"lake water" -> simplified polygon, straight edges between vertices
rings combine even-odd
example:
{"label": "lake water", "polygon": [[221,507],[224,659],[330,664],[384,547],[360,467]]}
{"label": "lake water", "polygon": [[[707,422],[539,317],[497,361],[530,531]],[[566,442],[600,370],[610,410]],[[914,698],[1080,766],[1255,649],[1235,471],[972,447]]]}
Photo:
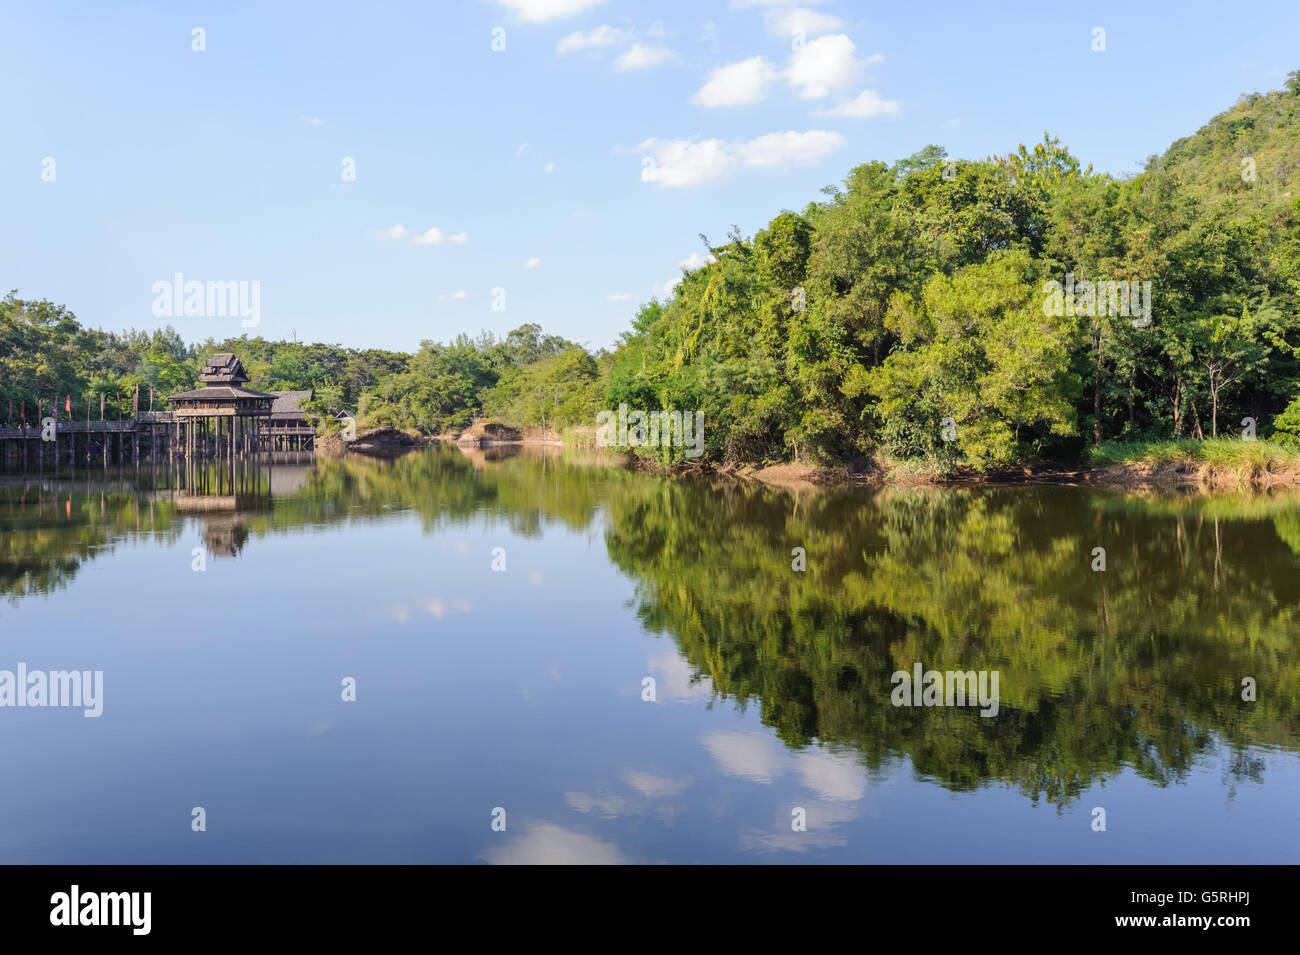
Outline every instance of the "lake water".
{"label": "lake water", "polygon": [[[1300,499],[1293,495],[1137,494],[1067,487],[848,490],[809,492],[639,474],[557,452],[483,454],[441,446],[390,462],[326,460],[170,473],[166,464],[120,472],[0,479],[0,671],[102,670],[102,716],[87,719],[80,708],[0,707],[0,863],[464,862],[1294,862],[1300,855]],[[894,673],[928,670],[998,674],[996,716],[970,705],[894,706]]]}

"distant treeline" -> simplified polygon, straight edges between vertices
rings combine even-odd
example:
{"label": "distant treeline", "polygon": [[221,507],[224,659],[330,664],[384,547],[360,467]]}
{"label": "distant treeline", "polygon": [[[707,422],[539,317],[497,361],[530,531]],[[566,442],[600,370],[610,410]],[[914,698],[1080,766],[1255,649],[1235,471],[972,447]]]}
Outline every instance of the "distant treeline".
{"label": "distant treeline", "polygon": [[173,327],[151,333],[133,331],[121,334],[83,328],[69,310],[47,301],[23,301],[12,291],[0,304],[0,420],[5,420],[12,401],[16,418],[24,402],[29,423],[35,419],[38,399],[46,410],[57,395],[61,414],[70,395],[75,417],[100,416],[100,395],[106,395],[105,417],[119,417],[131,415],[131,398],[139,388],[143,410],[152,387],[157,410],[165,407],[164,396],[194,388],[200,367],[211,353],[234,352],[250,376],[249,387],[262,391],[311,389],[316,393],[308,408],[326,419],[344,408],[358,414],[363,426],[389,425],[438,432],[463,428],[479,415],[491,415],[521,426],[553,428],[593,420],[600,401],[598,360],[580,346],[526,324],[499,340],[486,333],[475,339],[463,335],[448,344],[425,342],[415,354],[243,337],[187,345]]}
{"label": "distant treeline", "polygon": [[[706,461],[845,460],[879,454],[981,468],[1046,460],[1074,460],[1103,440],[1135,441],[1242,433],[1242,418],[1254,419],[1259,435],[1300,433],[1300,95],[1300,74],[1292,73],[1285,90],[1247,96],[1126,180],[1092,172],[1052,137],[1003,157],[953,162],[935,145],[897,163],[866,162],[800,212],[784,211],[751,238],[734,231],[722,246],[705,242],[710,260],[685,274],[668,299],[644,304],[612,353],[594,353],[528,324],[499,340],[489,335],[423,344],[415,355],[243,338],[186,347],[174,330],[120,335],[82,329],[62,307],[10,297],[0,305],[0,399],[133,390],[138,382],[173,391],[191,387],[201,358],[215,351],[236,351],[259,389],[316,389],[318,410],[356,409],[365,423],[448,431],[486,414],[523,427],[591,427],[602,407],[704,412]],[[683,457],[684,448],[641,448],[667,464]]]}

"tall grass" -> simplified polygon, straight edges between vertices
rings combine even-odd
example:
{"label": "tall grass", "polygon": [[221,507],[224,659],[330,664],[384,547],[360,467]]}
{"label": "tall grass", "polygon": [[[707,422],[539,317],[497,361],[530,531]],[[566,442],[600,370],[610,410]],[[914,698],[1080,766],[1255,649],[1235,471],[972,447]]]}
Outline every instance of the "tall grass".
{"label": "tall grass", "polygon": [[1239,474],[1244,477],[1264,472],[1300,471],[1300,448],[1271,440],[1248,441],[1237,438],[1214,438],[1202,440],[1188,439],[1139,442],[1106,442],[1090,451],[1089,463],[1096,468],[1127,466],[1154,468],[1179,465],[1195,469]]}

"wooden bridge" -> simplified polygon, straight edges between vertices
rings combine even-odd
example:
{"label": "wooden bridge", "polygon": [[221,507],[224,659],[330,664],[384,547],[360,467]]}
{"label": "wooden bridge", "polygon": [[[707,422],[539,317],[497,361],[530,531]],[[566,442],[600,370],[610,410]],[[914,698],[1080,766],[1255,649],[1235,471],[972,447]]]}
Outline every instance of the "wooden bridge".
{"label": "wooden bridge", "polygon": [[316,430],[308,424],[293,422],[272,422],[269,427],[248,430],[234,435],[185,422],[170,411],[140,412],[134,418],[106,421],[58,419],[52,432],[35,423],[20,427],[0,426],[0,471],[44,471],[51,468],[57,474],[64,465],[74,469],[94,463],[106,467],[112,464],[140,463],[142,453],[147,460],[167,457],[220,456],[313,449]]}
{"label": "wooden bridge", "polygon": [[171,410],[136,412],[132,417],[111,421],[77,420],[73,415],[59,420],[55,402],[50,416],[22,427],[0,426],[0,469],[43,472],[48,458],[56,474],[65,455],[71,466],[98,458],[104,466],[129,462],[139,465],[142,449],[148,458],[233,457],[266,452],[314,450],[315,431],[300,405],[312,399],[312,390],[264,393],[247,388],[248,376],[238,359],[231,352],[209,356],[199,374],[200,388],[166,397]]}

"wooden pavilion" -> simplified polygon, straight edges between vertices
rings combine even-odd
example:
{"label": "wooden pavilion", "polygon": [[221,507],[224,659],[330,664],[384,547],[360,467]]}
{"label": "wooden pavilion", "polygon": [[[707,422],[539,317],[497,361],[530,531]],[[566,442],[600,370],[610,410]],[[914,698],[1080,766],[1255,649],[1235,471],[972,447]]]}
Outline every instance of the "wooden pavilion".
{"label": "wooden pavilion", "polygon": [[234,455],[242,451],[251,452],[259,448],[265,422],[269,423],[274,396],[242,387],[249,379],[241,364],[232,353],[211,355],[198,376],[204,387],[167,397],[173,409],[177,445],[188,456],[210,453]]}
{"label": "wooden pavilion", "polygon": [[314,390],[309,389],[300,391],[276,391],[270,393],[274,400],[272,405],[267,437],[271,450],[313,450],[315,429],[301,405],[314,399]]}

